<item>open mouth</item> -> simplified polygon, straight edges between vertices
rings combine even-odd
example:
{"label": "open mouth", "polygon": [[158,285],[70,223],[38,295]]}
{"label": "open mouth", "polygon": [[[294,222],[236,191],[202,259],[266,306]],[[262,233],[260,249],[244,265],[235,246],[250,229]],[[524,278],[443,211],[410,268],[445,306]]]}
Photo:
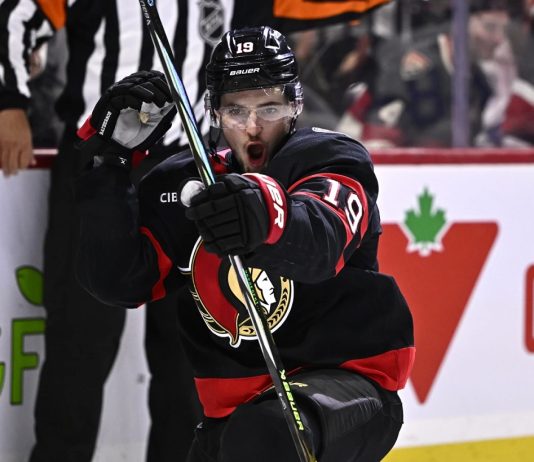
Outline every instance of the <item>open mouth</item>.
{"label": "open mouth", "polygon": [[259,142],[251,142],[247,144],[246,149],[249,160],[249,163],[253,166],[258,166],[263,165],[266,155],[266,148],[263,143]]}

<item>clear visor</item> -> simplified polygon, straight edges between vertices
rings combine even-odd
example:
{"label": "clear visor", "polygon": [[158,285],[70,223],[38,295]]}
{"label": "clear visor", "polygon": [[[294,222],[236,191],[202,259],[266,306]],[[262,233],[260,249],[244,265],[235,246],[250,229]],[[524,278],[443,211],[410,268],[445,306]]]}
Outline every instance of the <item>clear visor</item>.
{"label": "clear visor", "polygon": [[292,118],[298,115],[297,105],[293,103],[271,103],[259,106],[247,106],[237,105],[223,106],[216,110],[215,112],[220,128],[234,128],[245,129],[247,125],[254,124],[258,126],[263,126],[276,123],[287,118]]}
{"label": "clear visor", "polygon": [[206,94],[206,109],[210,117],[211,124],[215,127],[220,128],[236,128],[243,129],[252,124],[259,126],[264,126],[278,122],[284,119],[297,117],[302,112],[302,99],[300,98],[291,102],[287,101],[286,91],[288,90],[284,84],[278,86],[240,91],[257,91],[261,96],[265,95],[272,100],[253,106],[238,104],[226,104],[216,109],[211,106],[210,94]]}

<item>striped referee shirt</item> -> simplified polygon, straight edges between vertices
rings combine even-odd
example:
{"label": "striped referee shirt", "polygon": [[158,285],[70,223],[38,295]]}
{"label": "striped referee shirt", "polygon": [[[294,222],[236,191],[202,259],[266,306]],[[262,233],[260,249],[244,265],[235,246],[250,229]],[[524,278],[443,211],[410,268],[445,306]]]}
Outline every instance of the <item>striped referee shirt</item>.
{"label": "striped referee shirt", "polygon": [[[69,128],[79,126],[88,116],[103,91],[118,80],[136,71],[146,69],[162,69],[151,42],[138,2],[133,0],[69,0],[63,11],[59,9],[55,11],[47,10],[33,0],[2,0],[0,7],[0,83],[0,107],[26,107],[30,95],[27,84],[28,80],[29,57],[31,50],[50,37],[65,21],[69,52],[69,57],[66,72],[66,85],[57,105],[59,115]],[[158,9],[170,42],[173,46],[177,65],[192,104],[198,121],[207,129],[204,119],[203,98],[205,89],[204,68],[214,45],[231,25],[234,5],[234,0],[158,0]],[[174,124],[166,135],[165,144],[177,141],[181,146],[187,143],[181,124]]]}
{"label": "striped referee shirt", "polygon": [[[61,27],[66,26],[69,55],[66,72],[66,86],[56,106],[60,117],[71,128],[79,126],[89,114],[103,91],[116,81],[138,70],[162,69],[154,50],[137,0],[0,0],[0,109],[16,107],[26,108],[30,97],[28,86],[30,56],[32,51],[49,38]],[[174,51],[177,66],[203,132],[208,128],[204,115],[203,98],[205,90],[204,69],[213,48],[226,30],[236,27],[266,24],[287,32],[354,18],[389,0],[373,0],[325,2],[305,2],[298,0],[156,0],[162,22]],[[185,145],[187,141],[181,124],[174,124],[163,142]]]}

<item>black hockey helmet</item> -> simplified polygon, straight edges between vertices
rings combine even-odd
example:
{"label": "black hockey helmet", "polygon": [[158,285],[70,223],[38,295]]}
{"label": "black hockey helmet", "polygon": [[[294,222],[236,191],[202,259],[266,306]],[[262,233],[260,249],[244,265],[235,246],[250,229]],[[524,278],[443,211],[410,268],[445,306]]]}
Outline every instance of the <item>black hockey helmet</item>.
{"label": "black hockey helmet", "polygon": [[210,111],[219,107],[220,97],[224,93],[280,86],[290,102],[294,102],[298,105],[302,106],[302,87],[299,80],[297,63],[293,52],[289,46],[285,37],[279,32],[267,26],[236,29],[225,33],[221,40],[215,48],[206,69],[206,82],[207,86],[206,109]]}

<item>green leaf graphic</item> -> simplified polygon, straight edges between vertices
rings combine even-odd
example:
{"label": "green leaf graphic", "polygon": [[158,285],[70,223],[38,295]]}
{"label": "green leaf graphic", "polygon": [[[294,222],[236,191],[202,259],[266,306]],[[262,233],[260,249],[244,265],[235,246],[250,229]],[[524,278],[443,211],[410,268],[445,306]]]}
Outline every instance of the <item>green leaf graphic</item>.
{"label": "green leaf graphic", "polygon": [[419,210],[416,211],[412,210],[407,211],[404,223],[413,238],[413,245],[420,247],[432,246],[437,243],[437,236],[446,224],[445,213],[442,209],[433,210],[433,205],[434,197],[429,193],[426,187],[422,193],[418,198]]}
{"label": "green leaf graphic", "polygon": [[16,269],[16,277],[18,286],[21,293],[28,302],[39,307],[43,304],[43,276],[41,271],[36,268],[29,266],[24,266]]}

